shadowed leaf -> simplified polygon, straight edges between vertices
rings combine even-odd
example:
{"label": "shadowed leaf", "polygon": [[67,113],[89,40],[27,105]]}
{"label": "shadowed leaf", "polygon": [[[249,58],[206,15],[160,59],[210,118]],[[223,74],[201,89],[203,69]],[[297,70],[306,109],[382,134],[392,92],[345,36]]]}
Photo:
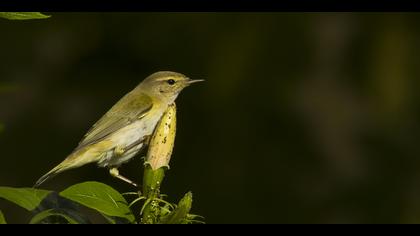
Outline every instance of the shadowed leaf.
{"label": "shadowed leaf", "polygon": [[59,210],[53,209],[48,209],[50,210],[43,211],[37,214],[31,219],[30,224],[34,224],[42,222],[45,219],[52,216],[58,216],[64,218],[68,223],[73,224],[78,224],[80,223],[68,215],[63,212]]}
{"label": "shadowed leaf", "polygon": [[[87,216],[83,214],[80,209],[81,205],[80,204],[60,196],[57,192],[52,192],[46,196],[41,202],[35,210],[33,211],[34,215],[47,210],[53,209],[70,217],[76,221],[81,224],[90,224],[91,222]],[[43,223],[57,223],[57,217],[50,217],[43,220]],[[63,220],[61,216],[59,220]]]}

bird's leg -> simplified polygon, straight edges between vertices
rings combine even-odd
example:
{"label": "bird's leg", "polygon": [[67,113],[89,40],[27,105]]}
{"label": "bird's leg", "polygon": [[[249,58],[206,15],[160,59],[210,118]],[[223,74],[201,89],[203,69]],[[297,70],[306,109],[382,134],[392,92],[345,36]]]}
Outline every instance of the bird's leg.
{"label": "bird's leg", "polygon": [[114,167],[114,168],[109,169],[109,174],[110,172],[111,176],[118,178],[123,181],[128,183],[136,187],[139,186],[136,183],[121,175],[119,173],[118,169]]}
{"label": "bird's leg", "polygon": [[[133,148],[142,143],[146,140],[150,140],[150,137],[148,136],[144,136],[144,137],[129,145],[125,147],[117,146],[114,149],[114,154],[116,157],[120,157],[121,156],[128,151],[129,151]],[[136,187],[138,187],[138,185],[136,183],[121,175],[120,175],[118,170],[116,167],[112,167],[114,168],[109,169],[109,174],[110,172],[111,176],[118,178],[123,181],[128,183]]]}

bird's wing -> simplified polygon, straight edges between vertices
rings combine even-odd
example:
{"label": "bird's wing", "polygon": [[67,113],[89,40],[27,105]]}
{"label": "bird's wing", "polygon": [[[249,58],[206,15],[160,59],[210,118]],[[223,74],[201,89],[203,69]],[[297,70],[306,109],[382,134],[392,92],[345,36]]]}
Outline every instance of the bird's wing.
{"label": "bird's wing", "polygon": [[152,100],[149,96],[143,93],[129,93],[113,106],[100,120],[96,122],[86,134],[76,149],[76,150],[97,142],[103,139],[111,134],[132,123],[133,122],[138,120],[145,116],[150,109],[151,109],[153,105]]}

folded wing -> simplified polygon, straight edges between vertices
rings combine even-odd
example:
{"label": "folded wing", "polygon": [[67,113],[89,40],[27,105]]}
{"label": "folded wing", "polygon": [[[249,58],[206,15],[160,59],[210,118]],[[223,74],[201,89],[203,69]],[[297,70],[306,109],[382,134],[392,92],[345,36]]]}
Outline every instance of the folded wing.
{"label": "folded wing", "polygon": [[88,145],[99,142],[113,133],[130,124],[135,121],[139,120],[147,114],[153,106],[152,99],[146,94],[136,92],[138,93],[130,93],[125,96],[110,109],[100,120],[96,122],[86,134],[79,144],[76,150],[80,149]]}

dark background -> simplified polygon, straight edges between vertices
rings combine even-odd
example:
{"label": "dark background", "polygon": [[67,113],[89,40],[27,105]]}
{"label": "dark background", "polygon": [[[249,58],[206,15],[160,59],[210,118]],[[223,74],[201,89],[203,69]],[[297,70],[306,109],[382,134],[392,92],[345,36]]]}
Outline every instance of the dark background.
{"label": "dark background", "polygon": [[[117,101],[151,73],[161,70],[181,72],[194,79],[205,79],[206,82],[189,87],[177,98],[178,116],[178,130],[170,169],[161,188],[173,203],[190,190],[194,193],[193,213],[204,215],[207,223],[420,223],[420,148],[418,144],[420,129],[419,62],[420,14],[346,13],[47,13],[53,16],[44,20],[22,21],[0,20],[0,149],[0,186],[29,187],[41,176],[61,161],[71,152],[88,129]],[[75,183],[91,180],[107,183],[121,192],[132,191],[130,186],[109,176],[108,171],[93,164],[65,172],[47,182],[41,187],[59,191]],[[27,212],[1,199],[0,207],[10,223],[25,223],[31,218]],[[140,157],[121,167],[122,174],[140,183],[142,178]]]}

